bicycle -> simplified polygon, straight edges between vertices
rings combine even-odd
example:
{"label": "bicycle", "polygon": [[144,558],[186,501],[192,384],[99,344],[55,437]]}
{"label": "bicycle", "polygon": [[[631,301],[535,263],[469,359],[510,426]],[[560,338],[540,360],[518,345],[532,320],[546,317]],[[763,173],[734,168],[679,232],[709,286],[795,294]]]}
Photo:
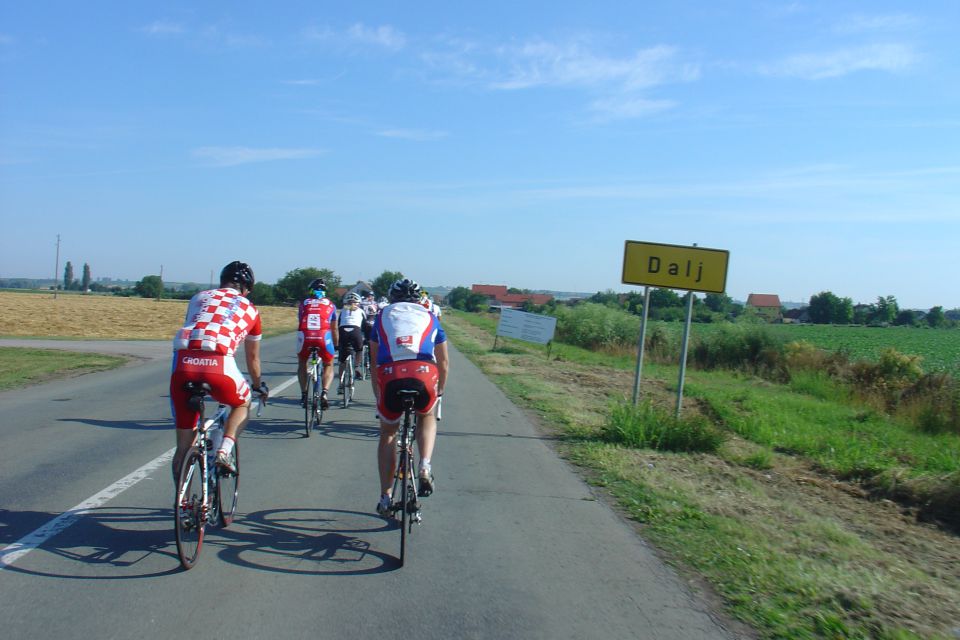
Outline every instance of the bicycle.
{"label": "bicycle", "polygon": [[[238,502],[239,488],[239,443],[235,443],[233,451],[235,473],[227,473],[216,469],[214,461],[224,434],[224,426],[230,409],[221,403],[212,418],[204,420],[205,405],[204,397],[210,390],[208,383],[187,382],[183,388],[191,394],[188,403],[191,408],[199,412],[198,433],[194,446],[184,456],[178,476],[175,510],[175,531],[178,554],[182,567],[188,570],[196,564],[201,550],[206,527],[212,524],[225,528],[233,522]],[[256,391],[259,395],[257,413],[259,418],[264,402],[262,392]]]}
{"label": "bicycle", "polygon": [[354,375],[354,354],[352,349],[350,349],[347,358],[340,362],[339,385],[339,391],[343,396],[343,408],[347,408],[354,395],[354,386],[355,382]]}
{"label": "bicycle", "polygon": [[416,425],[415,402],[419,392],[415,390],[402,389],[397,391],[403,407],[403,422],[397,437],[397,447],[399,455],[392,492],[392,499],[389,510],[393,518],[399,511],[401,536],[400,551],[400,566],[404,566],[408,534],[412,534],[413,524],[421,525],[422,521],[421,505],[418,499],[419,491],[418,485],[419,479],[416,472],[413,453],[413,443],[415,439]]}
{"label": "bicycle", "polygon": [[365,341],[363,345],[363,348],[360,360],[361,360],[361,365],[360,369],[362,374],[361,380],[368,380],[371,376],[371,366],[369,342]]}
{"label": "bicycle", "polygon": [[322,367],[318,348],[311,347],[307,364],[308,380],[307,391],[308,395],[305,406],[304,422],[306,437],[310,437],[314,427],[319,426],[322,420],[323,410],[320,400],[322,388],[321,383]]}

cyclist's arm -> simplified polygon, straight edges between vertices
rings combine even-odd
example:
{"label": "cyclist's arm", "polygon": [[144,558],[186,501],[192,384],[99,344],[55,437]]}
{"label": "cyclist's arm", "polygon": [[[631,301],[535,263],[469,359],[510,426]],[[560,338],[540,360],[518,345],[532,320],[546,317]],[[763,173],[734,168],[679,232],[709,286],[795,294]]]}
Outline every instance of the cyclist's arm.
{"label": "cyclist's arm", "polygon": [[368,343],[369,345],[371,366],[370,369],[370,378],[375,398],[375,402],[379,400],[379,396],[378,373],[376,363],[377,361],[378,343],[372,340]]}
{"label": "cyclist's arm", "polygon": [[247,340],[244,345],[244,349],[248,373],[251,375],[252,388],[257,389],[261,387],[260,340]]}
{"label": "cyclist's arm", "polygon": [[449,360],[446,340],[436,345],[434,354],[437,362],[438,372],[438,394],[442,395],[444,391],[449,369]]}
{"label": "cyclist's arm", "polygon": [[335,349],[339,349],[339,330],[336,313],[331,318],[330,326],[334,347]]}

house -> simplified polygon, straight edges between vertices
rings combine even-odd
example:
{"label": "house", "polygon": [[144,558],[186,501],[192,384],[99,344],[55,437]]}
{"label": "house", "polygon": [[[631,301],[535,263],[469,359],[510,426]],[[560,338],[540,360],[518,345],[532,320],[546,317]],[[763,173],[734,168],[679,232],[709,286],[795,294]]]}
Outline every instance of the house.
{"label": "house", "polygon": [[508,293],[508,286],[498,285],[480,285],[474,284],[471,288],[472,292],[487,296],[488,300],[488,306],[496,307],[520,308],[528,301],[532,304],[540,306],[546,304],[554,299],[552,295],[546,294],[534,294]]}
{"label": "house", "polygon": [[781,308],[781,303],[778,295],[774,294],[762,294],[750,293],[745,306],[756,310],[759,315],[765,318],[770,322],[781,322],[783,319]]}

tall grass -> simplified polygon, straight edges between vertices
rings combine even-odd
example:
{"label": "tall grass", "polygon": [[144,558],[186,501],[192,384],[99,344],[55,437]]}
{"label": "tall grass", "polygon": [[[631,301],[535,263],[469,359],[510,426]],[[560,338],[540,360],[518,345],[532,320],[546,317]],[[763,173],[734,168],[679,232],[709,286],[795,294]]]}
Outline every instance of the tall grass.
{"label": "tall grass", "polygon": [[601,431],[601,438],[606,441],[636,448],[645,448],[678,452],[715,452],[724,441],[723,433],[702,416],[695,416],[679,418],[668,412],[658,408],[648,401],[635,406],[631,404],[621,403],[612,407],[606,424]]}

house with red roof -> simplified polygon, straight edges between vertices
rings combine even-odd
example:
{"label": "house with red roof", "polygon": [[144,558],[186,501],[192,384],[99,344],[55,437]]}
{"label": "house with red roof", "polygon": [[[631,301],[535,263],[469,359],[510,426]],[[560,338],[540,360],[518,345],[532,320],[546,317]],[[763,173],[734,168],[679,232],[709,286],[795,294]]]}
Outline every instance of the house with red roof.
{"label": "house with red roof", "polygon": [[762,294],[750,293],[746,302],[746,307],[755,309],[758,314],[766,319],[770,322],[782,322],[783,318],[782,311],[782,306],[778,295],[774,294]]}
{"label": "house with red roof", "polygon": [[487,296],[489,306],[494,307],[520,308],[528,301],[533,304],[538,306],[546,304],[554,299],[553,295],[545,294],[534,294],[508,293],[508,287],[503,285],[482,285],[474,284],[471,288],[472,292]]}

